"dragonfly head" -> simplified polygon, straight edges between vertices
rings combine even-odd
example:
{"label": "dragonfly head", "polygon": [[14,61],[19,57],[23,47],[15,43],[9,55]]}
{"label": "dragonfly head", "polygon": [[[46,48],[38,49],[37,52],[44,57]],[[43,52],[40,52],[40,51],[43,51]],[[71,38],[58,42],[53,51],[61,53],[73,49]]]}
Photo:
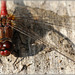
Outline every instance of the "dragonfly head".
{"label": "dragonfly head", "polygon": [[0,54],[3,56],[9,56],[11,52],[12,46],[12,42],[8,41],[4,41],[6,42],[1,43],[3,42],[0,42]]}

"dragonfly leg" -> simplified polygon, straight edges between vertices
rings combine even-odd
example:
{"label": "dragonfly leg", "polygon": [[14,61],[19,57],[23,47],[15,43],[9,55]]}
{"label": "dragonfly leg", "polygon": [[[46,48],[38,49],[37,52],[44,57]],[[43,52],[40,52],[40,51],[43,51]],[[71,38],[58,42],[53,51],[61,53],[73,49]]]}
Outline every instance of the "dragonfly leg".
{"label": "dragonfly leg", "polygon": [[14,69],[16,69],[17,68],[16,63],[18,59],[18,57],[17,57],[13,64]]}

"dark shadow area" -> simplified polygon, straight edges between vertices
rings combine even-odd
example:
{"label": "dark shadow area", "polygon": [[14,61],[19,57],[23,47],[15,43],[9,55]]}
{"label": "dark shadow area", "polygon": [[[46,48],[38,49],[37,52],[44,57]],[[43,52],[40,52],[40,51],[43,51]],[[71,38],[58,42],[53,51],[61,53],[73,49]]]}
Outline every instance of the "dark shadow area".
{"label": "dark shadow area", "polygon": [[[16,31],[14,30],[13,40],[12,38],[14,45],[15,43],[15,48],[16,46],[15,50],[19,52],[19,57],[33,56],[37,54],[41,51],[46,47],[44,44],[38,45],[39,44],[32,46],[30,45],[36,42],[35,41],[41,37],[42,38],[45,37],[48,32],[50,32],[50,34],[49,34],[51,39],[56,46],[59,46],[58,42],[59,40],[61,48],[64,48],[62,47],[63,45],[63,40],[67,40],[68,43],[67,44],[68,48],[66,48],[72,50],[68,52],[72,54],[73,53],[75,55],[74,49],[73,48],[75,45],[69,38],[64,35],[65,34],[60,33],[60,29],[64,26],[66,26],[69,20],[69,16],[67,15],[63,16],[59,16],[58,14],[53,12],[53,11],[36,8],[33,8],[25,6],[23,2],[23,0],[21,0],[21,3],[18,2],[20,1],[16,2],[15,2],[16,0],[14,2],[14,4],[16,4],[19,6],[16,6],[14,13],[19,19],[17,19],[16,23],[16,27],[18,30]],[[31,31],[31,30],[33,31],[40,36],[40,37],[35,36]],[[24,35],[20,33],[22,33],[22,32],[26,34],[27,35],[29,35],[27,36]],[[37,13],[39,17],[35,16]],[[61,37],[62,39],[60,42]],[[29,36],[30,36],[31,37],[27,37]],[[66,49],[65,47],[65,49],[64,52]]]}

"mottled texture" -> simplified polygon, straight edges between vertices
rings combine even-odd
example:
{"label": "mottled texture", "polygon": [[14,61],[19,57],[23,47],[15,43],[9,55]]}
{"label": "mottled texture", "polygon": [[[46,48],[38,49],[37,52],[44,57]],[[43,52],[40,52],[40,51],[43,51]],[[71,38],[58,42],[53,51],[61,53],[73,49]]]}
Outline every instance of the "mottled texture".
{"label": "mottled texture", "polygon": [[[16,21],[16,25],[15,27],[17,31],[14,30],[13,40],[12,38],[14,45],[15,43],[15,51],[17,51],[19,55],[18,57],[15,56],[11,54],[10,56],[6,57],[4,57],[0,56],[0,74],[11,74],[15,73],[24,74],[60,74],[75,74],[75,39],[75,21],[74,23],[75,17],[74,18],[75,12],[75,2],[73,1],[28,1],[20,0],[17,0],[13,1],[8,1],[7,5],[8,9],[9,10],[13,10],[10,12],[15,12],[13,13],[17,16],[15,17],[21,17],[21,19],[19,19]],[[18,32],[20,30],[21,34]],[[25,35],[23,35],[24,33],[25,33]],[[29,35],[27,36],[24,36],[26,35]],[[19,28],[16,27],[18,26]],[[23,29],[23,32],[21,32],[22,31]]]}

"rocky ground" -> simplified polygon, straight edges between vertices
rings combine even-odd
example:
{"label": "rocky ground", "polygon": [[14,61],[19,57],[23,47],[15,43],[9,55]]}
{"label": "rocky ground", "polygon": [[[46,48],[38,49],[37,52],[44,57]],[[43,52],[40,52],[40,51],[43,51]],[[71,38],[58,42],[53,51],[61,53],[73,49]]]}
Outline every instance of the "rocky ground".
{"label": "rocky ground", "polygon": [[[17,53],[18,56],[14,56],[12,53],[10,56],[6,57],[0,56],[0,74],[13,74],[17,73],[22,74],[58,74],[75,74],[75,39],[75,21],[74,23],[75,17],[75,2],[73,1],[28,1],[20,0],[17,0],[13,1],[7,1],[7,5],[8,11],[10,11],[20,19],[17,19],[15,23],[16,23],[14,30],[13,36],[12,40],[14,44],[14,49]],[[16,31],[15,29],[16,27]]]}

